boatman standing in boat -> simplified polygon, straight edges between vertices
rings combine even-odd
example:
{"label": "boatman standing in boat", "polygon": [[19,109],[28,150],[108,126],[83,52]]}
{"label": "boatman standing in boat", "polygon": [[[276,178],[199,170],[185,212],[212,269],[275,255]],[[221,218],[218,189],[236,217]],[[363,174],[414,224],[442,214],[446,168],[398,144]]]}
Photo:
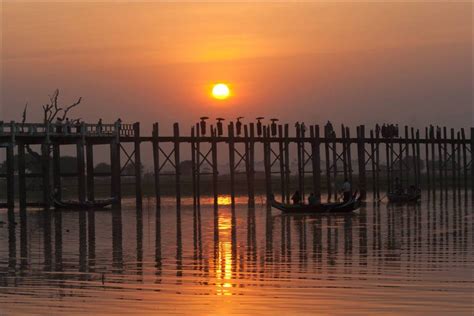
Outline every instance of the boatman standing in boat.
{"label": "boatman standing in boat", "polygon": [[351,198],[351,185],[347,178],[346,177],[342,186],[343,196],[344,203],[350,200]]}
{"label": "boatman standing in boat", "polygon": [[300,191],[295,191],[295,192],[291,198],[293,202],[293,204],[300,204],[301,202],[301,196],[299,192]]}

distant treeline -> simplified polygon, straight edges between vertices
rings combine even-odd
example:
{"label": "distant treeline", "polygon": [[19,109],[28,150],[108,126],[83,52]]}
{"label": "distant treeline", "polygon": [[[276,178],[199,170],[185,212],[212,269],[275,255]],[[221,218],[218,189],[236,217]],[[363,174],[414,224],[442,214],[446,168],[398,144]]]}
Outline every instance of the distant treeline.
{"label": "distant treeline", "polygon": [[[72,173],[77,172],[77,158],[74,156],[62,156],[60,159],[60,165],[61,173]],[[26,172],[29,173],[41,173],[41,165],[37,158],[27,153],[25,154]],[[404,168],[409,168],[411,171],[414,167],[415,159],[411,156],[405,156],[401,161],[397,161],[392,168],[397,170],[402,163]],[[111,169],[110,163],[101,162],[94,165],[94,172],[100,174],[109,173]],[[192,174],[192,164],[191,160],[185,160],[180,163],[181,174],[184,176]],[[133,164],[130,163],[123,169],[122,174],[129,175],[133,175],[135,172],[135,168]],[[440,164],[437,160],[429,162],[430,169],[438,170]],[[0,173],[6,173],[7,171],[6,161],[3,161],[0,165]],[[426,169],[426,164],[424,160],[420,159],[419,164],[422,171]],[[222,174],[227,174],[228,171],[225,166],[220,166],[219,171]],[[141,164],[142,175],[152,174],[153,172],[145,171],[145,167]],[[15,154],[15,169],[18,170],[18,158]],[[385,171],[387,166],[381,163],[380,167],[380,171]],[[325,161],[321,161],[321,167],[324,171]],[[296,173],[297,167],[292,165],[291,168]],[[343,168],[342,163],[338,161],[338,167]],[[208,171],[205,166],[202,171],[204,172]],[[353,161],[353,165],[356,165],[357,161]],[[260,164],[257,162],[256,167]],[[257,167],[256,171],[260,171]]]}

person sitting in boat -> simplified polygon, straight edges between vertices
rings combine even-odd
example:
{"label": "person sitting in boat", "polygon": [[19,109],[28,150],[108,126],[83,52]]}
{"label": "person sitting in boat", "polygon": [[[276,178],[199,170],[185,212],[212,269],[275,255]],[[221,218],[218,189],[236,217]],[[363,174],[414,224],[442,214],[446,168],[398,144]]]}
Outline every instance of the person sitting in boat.
{"label": "person sitting in boat", "polygon": [[60,197],[61,196],[59,187],[55,187],[53,191],[53,195],[52,195],[54,199],[59,199]]}
{"label": "person sitting in boat", "polygon": [[417,194],[417,190],[415,186],[414,185],[410,185],[408,189],[407,194],[411,197],[415,197]]}
{"label": "person sitting in boat", "polygon": [[300,191],[295,191],[295,192],[291,198],[293,202],[293,204],[300,204],[301,202],[301,196],[299,192]]}
{"label": "person sitting in boat", "polygon": [[312,206],[320,204],[320,202],[316,196],[315,196],[313,192],[309,195],[308,200],[308,204],[310,205],[314,205]]}
{"label": "person sitting in boat", "polygon": [[342,190],[341,190],[343,194],[343,201],[346,202],[350,200],[352,195],[351,192],[351,185],[348,179],[346,177],[342,186]]}
{"label": "person sitting in boat", "polygon": [[400,180],[397,176],[395,179],[394,192],[397,194],[403,194],[404,192],[404,191],[401,184]]}

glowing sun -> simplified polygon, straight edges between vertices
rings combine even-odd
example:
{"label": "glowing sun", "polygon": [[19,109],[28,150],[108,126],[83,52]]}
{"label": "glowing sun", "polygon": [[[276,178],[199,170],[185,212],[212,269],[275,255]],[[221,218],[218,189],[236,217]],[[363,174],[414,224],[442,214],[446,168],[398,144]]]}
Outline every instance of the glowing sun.
{"label": "glowing sun", "polygon": [[230,97],[230,90],[228,86],[226,84],[222,83],[218,83],[214,85],[212,89],[212,95],[215,99],[224,100]]}

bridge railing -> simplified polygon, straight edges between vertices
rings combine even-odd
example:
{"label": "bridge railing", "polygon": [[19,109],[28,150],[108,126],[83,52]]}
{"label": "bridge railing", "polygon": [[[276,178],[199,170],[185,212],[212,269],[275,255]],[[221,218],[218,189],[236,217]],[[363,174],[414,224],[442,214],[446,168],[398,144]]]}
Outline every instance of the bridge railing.
{"label": "bridge railing", "polygon": [[133,136],[133,124],[121,124],[117,122],[113,124],[88,124],[84,123],[74,124],[72,123],[56,124],[21,123],[12,121],[10,122],[4,122],[0,121],[0,136],[47,136],[45,135],[54,136],[77,136],[82,135],[87,136],[108,137],[115,136],[119,133],[122,136]]}
{"label": "bridge railing", "polygon": [[84,124],[85,130],[85,134],[88,136],[112,136],[116,135],[117,129],[116,125],[114,124]]}
{"label": "bridge railing", "polygon": [[133,124],[120,124],[119,128],[120,134],[120,136],[132,136],[134,135],[134,131]]}

